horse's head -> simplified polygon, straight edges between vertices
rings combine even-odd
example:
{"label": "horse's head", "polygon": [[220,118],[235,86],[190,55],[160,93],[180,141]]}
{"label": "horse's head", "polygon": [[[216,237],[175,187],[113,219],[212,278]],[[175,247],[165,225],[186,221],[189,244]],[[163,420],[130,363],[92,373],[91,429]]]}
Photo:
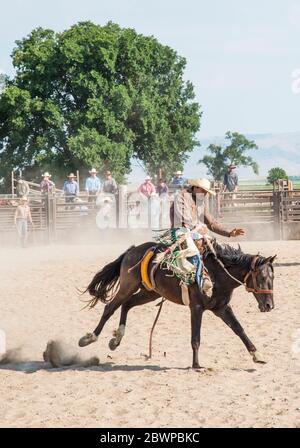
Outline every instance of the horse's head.
{"label": "horse's head", "polygon": [[253,293],[258,303],[259,308],[261,312],[269,312],[274,308],[273,289],[274,274],[273,263],[276,256],[265,258],[257,256],[253,257],[251,265],[251,269],[246,276],[244,280],[248,291]]}

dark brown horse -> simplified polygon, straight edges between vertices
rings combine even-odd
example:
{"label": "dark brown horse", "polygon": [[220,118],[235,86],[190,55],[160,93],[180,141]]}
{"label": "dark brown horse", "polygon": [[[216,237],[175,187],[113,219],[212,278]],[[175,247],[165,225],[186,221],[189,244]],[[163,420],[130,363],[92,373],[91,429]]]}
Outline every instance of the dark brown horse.
{"label": "dark brown horse", "polygon": [[[203,312],[209,310],[222,319],[241,339],[255,362],[264,362],[260,357],[255,346],[249,339],[235,316],[229,303],[234,289],[243,283],[248,291],[253,293],[257,301],[260,311],[265,312],[274,309],[273,294],[273,280],[274,276],[273,263],[275,256],[266,258],[259,255],[251,255],[243,253],[240,248],[236,249],[226,244],[219,244],[214,240],[213,245],[215,253],[209,252],[205,255],[205,265],[214,284],[213,293],[211,298],[201,293],[197,284],[190,286],[189,291],[191,318],[191,343],[193,351],[193,368],[199,368],[198,354],[200,343],[200,331]],[[119,345],[124,334],[128,312],[131,308],[148,303],[161,297],[183,306],[180,283],[177,277],[171,276],[171,272],[158,267],[155,276],[155,291],[147,291],[142,284],[139,262],[150,247],[154,247],[154,243],[148,242],[136,247],[132,246],[116,260],[106,265],[101,271],[96,274],[86,290],[93,297],[89,302],[89,307],[94,307],[98,301],[106,303],[101,319],[93,333],[88,333],[80,339],[79,345],[83,347],[97,340],[105,324],[117,309],[121,306],[121,315],[118,329],[109,343],[109,347],[113,350]],[[156,245],[158,250],[163,249],[161,245]]]}

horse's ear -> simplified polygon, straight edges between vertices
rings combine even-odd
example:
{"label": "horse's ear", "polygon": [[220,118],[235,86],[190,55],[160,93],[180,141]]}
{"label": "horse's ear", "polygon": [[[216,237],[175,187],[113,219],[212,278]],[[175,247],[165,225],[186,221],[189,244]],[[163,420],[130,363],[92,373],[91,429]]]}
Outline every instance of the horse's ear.
{"label": "horse's ear", "polygon": [[272,265],[275,259],[276,259],[277,255],[273,255],[275,256],[268,257],[266,260],[266,262],[270,262]]}

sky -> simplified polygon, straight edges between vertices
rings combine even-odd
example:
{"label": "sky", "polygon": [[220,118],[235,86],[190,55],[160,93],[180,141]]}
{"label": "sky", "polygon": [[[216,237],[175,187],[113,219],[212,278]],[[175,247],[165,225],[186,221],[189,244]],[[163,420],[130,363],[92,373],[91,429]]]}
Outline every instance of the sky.
{"label": "sky", "polygon": [[255,133],[290,132],[300,130],[299,122],[300,112],[300,92],[292,88],[292,83],[300,79],[300,0],[212,0],[208,2],[203,0],[61,0],[2,0],[0,10],[0,70],[9,74],[13,73],[10,55],[15,41],[27,35],[33,29],[39,26],[52,29],[56,31],[62,31],[79,21],[89,20],[102,25],[111,20],[125,27],[131,27],[145,35],[153,35],[162,43],[170,46],[187,59],[185,78],[191,80],[195,88],[197,102],[201,104],[203,113],[200,137],[223,135],[229,130],[245,133]]}
{"label": "sky", "polygon": [[15,40],[23,38],[33,29],[40,26],[62,32],[76,22],[89,20],[102,26],[110,20],[119,24],[123,27],[130,27],[145,35],[153,35],[162,43],[170,46],[187,59],[185,78],[193,83],[197,99],[203,113],[198,139],[224,135],[228,130],[249,134],[287,133],[300,131],[300,0],[191,0],[50,0],[0,0],[0,70],[10,75],[14,73],[10,57]]}

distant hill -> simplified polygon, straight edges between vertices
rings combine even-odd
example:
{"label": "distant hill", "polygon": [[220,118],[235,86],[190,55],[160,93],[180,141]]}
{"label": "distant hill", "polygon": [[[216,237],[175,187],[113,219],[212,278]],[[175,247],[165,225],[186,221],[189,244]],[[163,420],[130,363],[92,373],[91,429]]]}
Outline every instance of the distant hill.
{"label": "distant hill", "polygon": [[[270,134],[249,134],[245,137],[255,141],[259,148],[258,150],[250,151],[249,155],[253,156],[258,163],[259,167],[259,176],[257,176],[248,168],[239,168],[238,172],[240,179],[254,180],[261,181],[265,179],[268,171],[273,167],[279,166],[285,170],[289,176],[294,176],[300,179],[300,132],[292,132],[294,133]],[[206,152],[206,148],[212,143],[221,144],[225,142],[223,137],[216,137],[200,139],[201,146],[195,149],[191,155],[185,166],[185,175],[190,178],[194,178],[207,176],[205,165],[198,164],[199,159],[201,159]],[[138,165],[134,162],[133,170],[128,178],[129,182],[134,182],[141,181],[146,175]]]}

